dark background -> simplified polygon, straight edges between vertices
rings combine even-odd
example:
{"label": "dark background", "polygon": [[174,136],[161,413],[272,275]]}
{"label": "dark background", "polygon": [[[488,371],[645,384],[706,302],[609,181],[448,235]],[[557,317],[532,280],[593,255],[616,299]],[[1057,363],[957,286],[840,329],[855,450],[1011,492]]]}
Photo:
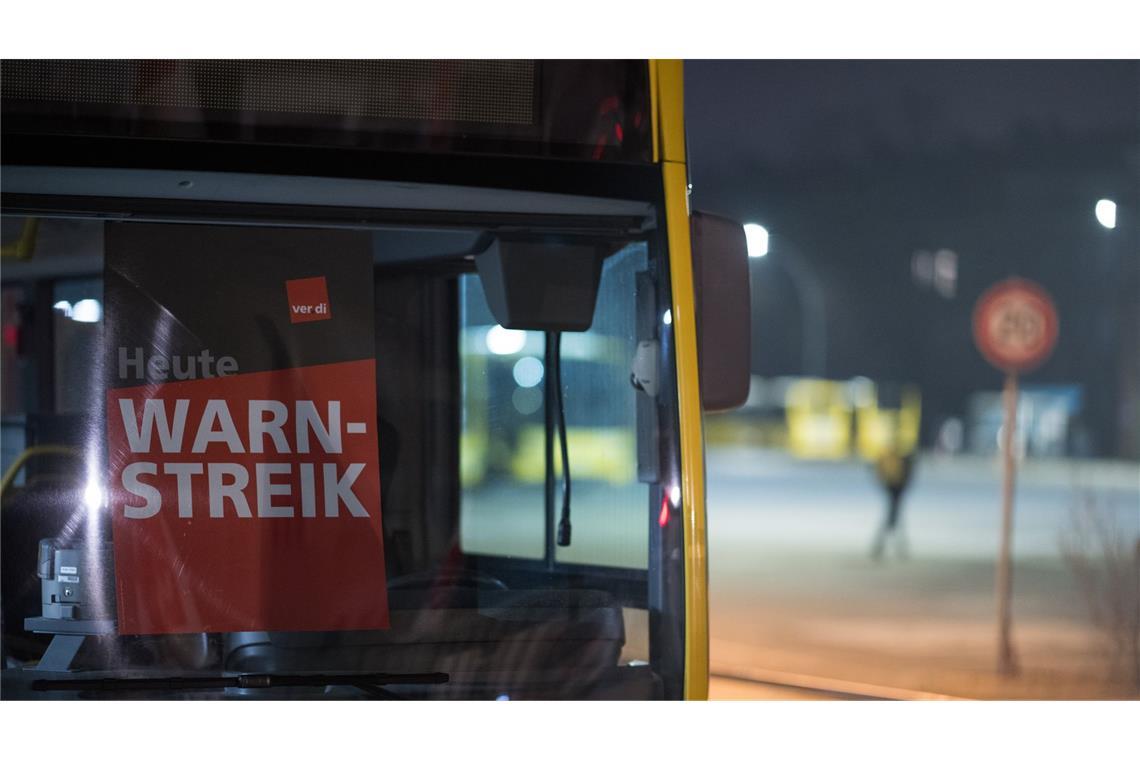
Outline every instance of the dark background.
{"label": "dark background", "polygon": [[[111,224],[106,225],[105,266],[105,293],[108,388],[145,384],[144,380],[118,378],[118,346],[143,347],[144,355],[195,356],[207,347],[214,358],[229,354],[237,360],[239,374],[373,358],[373,310],[372,261],[369,234],[355,231],[160,224]],[[332,319],[291,324],[285,280],[326,276]]]}
{"label": "dark background", "polygon": [[[779,256],[796,255],[817,279],[827,301],[827,376],[840,380],[861,374],[877,381],[917,382],[923,393],[923,440],[929,445],[942,418],[963,415],[971,392],[1001,387],[1001,376],[984,361],[971,342],[970,313],[979,294],[993,282],[1013,274],[1036,280],[1052,293],[1060,314],[1060,338],[1053,356],[1026,382],[1079,385],[1083,391],[1087,455],[1138,457],[1140,251],[1137,229],[1140,171],[1140,67],[1135,61],[687,61],[686,102],[694,207],[765,225],[773,235],[770,256],[753,261],[753,373],[764,376],[801,374],[801,324],[797,293]],[[958,255],[958,285],[951,299],[917,286],[910,270],[915,251],[950,249]],[[1100,197],[1118,203],[1117,229],[1106,230],[1092,212]]]}

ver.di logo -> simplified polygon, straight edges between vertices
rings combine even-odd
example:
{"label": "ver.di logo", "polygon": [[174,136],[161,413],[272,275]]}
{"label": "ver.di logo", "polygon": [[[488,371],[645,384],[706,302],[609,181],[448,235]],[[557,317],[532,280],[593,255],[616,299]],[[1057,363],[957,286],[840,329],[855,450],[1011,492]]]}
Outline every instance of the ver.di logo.
{"label": "ver.di logo", "polygon": [[297,323],[331,319],[331,309],[329,303],[326,280],[324,276],[312,277],[285,281],[289,305],[289,314],[291,323]]}

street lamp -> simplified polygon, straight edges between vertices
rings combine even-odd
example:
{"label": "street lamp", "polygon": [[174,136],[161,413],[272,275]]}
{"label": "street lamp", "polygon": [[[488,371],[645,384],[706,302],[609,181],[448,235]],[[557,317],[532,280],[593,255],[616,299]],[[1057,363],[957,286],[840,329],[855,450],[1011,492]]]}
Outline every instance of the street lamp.
{"label": "street lamp", "polygon": [[759,224],[751,223],[744,225],[748,256],[751,258],[760,258],[766,256],[769,251],[769,234],[767,229]]}
{"label": "street lamp", "polygon": [[1107,199],[1099,199],[1095,206],[1095,215],[1099,223],[1104,227],[1108,229],[1113,229],[1116,227],[1117,205],[1114,201]]}

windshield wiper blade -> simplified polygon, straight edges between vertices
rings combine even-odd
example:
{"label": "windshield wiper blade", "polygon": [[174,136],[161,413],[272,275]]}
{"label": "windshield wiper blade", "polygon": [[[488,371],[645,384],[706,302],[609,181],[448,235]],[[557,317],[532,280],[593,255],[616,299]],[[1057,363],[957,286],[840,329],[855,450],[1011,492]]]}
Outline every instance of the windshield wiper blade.
{"label": "windshield wiper blade", "polygon": [[117,678],[37,679],[31,683],[32,689],[38,691],[70,691],[83,690],[106,691],[160,690],[166,691],[189,690],[209,690],[227,688],[256,689],[296,686],[355,686],[374,696],[395,696],[380,687],[396,685],[435,685],[449,683],[449,674],[441,672],[396,674],[388,673],[332,674],[248,674],[233,676],[142,678],[121,677]]}

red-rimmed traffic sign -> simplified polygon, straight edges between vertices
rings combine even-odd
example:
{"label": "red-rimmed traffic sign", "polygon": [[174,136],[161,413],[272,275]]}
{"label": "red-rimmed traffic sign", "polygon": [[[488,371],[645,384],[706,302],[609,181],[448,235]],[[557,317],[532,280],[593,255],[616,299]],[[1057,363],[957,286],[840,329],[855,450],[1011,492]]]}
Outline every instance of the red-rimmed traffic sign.
{"label": "red-rimmed traffic sign", "polygon": [[1040,286],[1030,281],[1018,278],[1010,278],[991,287],[979,298],[973,313],[973,333],[978,348],[988,361],[1006,373],[1023,373],[1040,365],[1052,352],[1058,336],[1058,319],[1056,310],[1048,293]]}
{"label": "red-rimmed traffic sign", "polygon": [[1005,373],[1003,396],[1003,420],[1000,443],[1003,464],[1001,536],[995,581],[998,604],[998,672],[1004,675],[1017,674],[1018,666],[1012,640],[1012,538],[1016,460],[1014,452],[1018,402],[1018,375],[1039,366],[1052,352],[1058,336],[1058,317],[1051,298],[1045,290],[1035,283],[1019,278],[1011,278],[993,285],[979,299],[973,312],[973,331],[976,344],[987,360]]}

